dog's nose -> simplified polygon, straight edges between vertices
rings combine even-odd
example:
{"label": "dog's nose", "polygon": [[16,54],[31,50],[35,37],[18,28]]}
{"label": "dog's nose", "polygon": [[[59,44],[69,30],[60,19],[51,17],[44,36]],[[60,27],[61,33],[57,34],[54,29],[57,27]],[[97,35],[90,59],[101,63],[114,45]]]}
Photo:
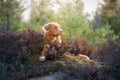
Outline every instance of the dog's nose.
{"label": "dog's nose", "polygon": [[61,32],[63,32],[63,30],[61,29],[58,30]]}
{"label": "dog's nose", "polygon": [[63,34],[63,31],[60,27],[59,30],[60,34]]}
{"label": "dog's nose", "polygon": [[63,30],[60,31],[62,35],[64,32]]}

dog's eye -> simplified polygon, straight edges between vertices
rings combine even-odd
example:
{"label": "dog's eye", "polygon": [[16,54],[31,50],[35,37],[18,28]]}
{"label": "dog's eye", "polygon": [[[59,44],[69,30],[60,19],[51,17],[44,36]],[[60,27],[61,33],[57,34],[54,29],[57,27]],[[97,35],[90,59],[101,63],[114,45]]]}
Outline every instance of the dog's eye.
{"label": "dog's eye", "polygon": [[58,29],[55,25],[53,29],[55,30],[59,30]]}
{"label": "dog's eye", "polygon": [[57,28],[59,27],[55,26],[56,29],[59,29]]}

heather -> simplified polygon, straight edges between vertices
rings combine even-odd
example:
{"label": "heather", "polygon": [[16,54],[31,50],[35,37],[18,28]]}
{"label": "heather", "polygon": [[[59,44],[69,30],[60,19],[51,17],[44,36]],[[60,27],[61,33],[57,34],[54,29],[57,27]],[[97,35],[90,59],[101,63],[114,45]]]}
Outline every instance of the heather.
{"label": "heather", "polygon": [[[56,43],[51,43],[50,47],[48,50],[48,55],[46,56],[47,60],[45,62],[41,63],[38,59],[41,53],[43,45],[43,41],[44,35],[43,37],[43,32],[41,32],[33,30],[23,30],[25,31],[5,32],[0,32],[0,78],[3,80],[11,80],[11,79],[15,80],[19,80],[24,79],[24,80],[34,78],[34,80],[37,76],[37,78],[45,80],[47,77],[51,78],[51,77],[56,80],[75,80],[73,79],[82,80],[119,80],[120,78],[119,73],[120,61],[119,63],[120,57],[120,44],[118,41],[112,40],[107,41],[106,43],[95,46],[88,43],[87,40],[81,39],[67,40],[63,40],[62,44],[58,47]],[[89,60],[80,56],[78,55],[80,54],[85,55],[89,57],[91,59]]]}

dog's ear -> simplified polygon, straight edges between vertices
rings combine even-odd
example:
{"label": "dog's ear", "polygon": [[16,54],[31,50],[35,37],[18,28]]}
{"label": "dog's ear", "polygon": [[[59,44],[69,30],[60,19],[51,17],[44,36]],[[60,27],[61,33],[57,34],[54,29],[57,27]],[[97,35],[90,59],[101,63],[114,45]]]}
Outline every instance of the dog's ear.
{"label": "dog's ear", "polygon": [[43,30],[46,32],[48,32],[50,29],[50,24],[46,24],[43,26]]}

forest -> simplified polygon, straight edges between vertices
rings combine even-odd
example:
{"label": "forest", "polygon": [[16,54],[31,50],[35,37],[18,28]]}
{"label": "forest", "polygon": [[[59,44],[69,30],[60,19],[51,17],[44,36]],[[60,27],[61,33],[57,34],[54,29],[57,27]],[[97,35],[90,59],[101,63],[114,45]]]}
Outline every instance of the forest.
{"label": "forest", "polygon": [[[103,0],[105,3],[99,3],[96,11],[92,13],[93,19],[88,18],[91,14],[87,13],[83,13],[85,6],[83,0],[0,0],[0,80],[120,80],[120,23],[120,0]],[[42,63],[38,59],[42,51],[44,42],[44,36],[42,28],[43,25],[50,22],[56,22],[60,24],[62,29],[64,30],[64,34],[61,36],[62,40],[61,46],[57,48],[57,43],[51,43],[46,56],[47,60]],[[91,59],[89,60],[78,55],[83,55],[87,56]]]}

